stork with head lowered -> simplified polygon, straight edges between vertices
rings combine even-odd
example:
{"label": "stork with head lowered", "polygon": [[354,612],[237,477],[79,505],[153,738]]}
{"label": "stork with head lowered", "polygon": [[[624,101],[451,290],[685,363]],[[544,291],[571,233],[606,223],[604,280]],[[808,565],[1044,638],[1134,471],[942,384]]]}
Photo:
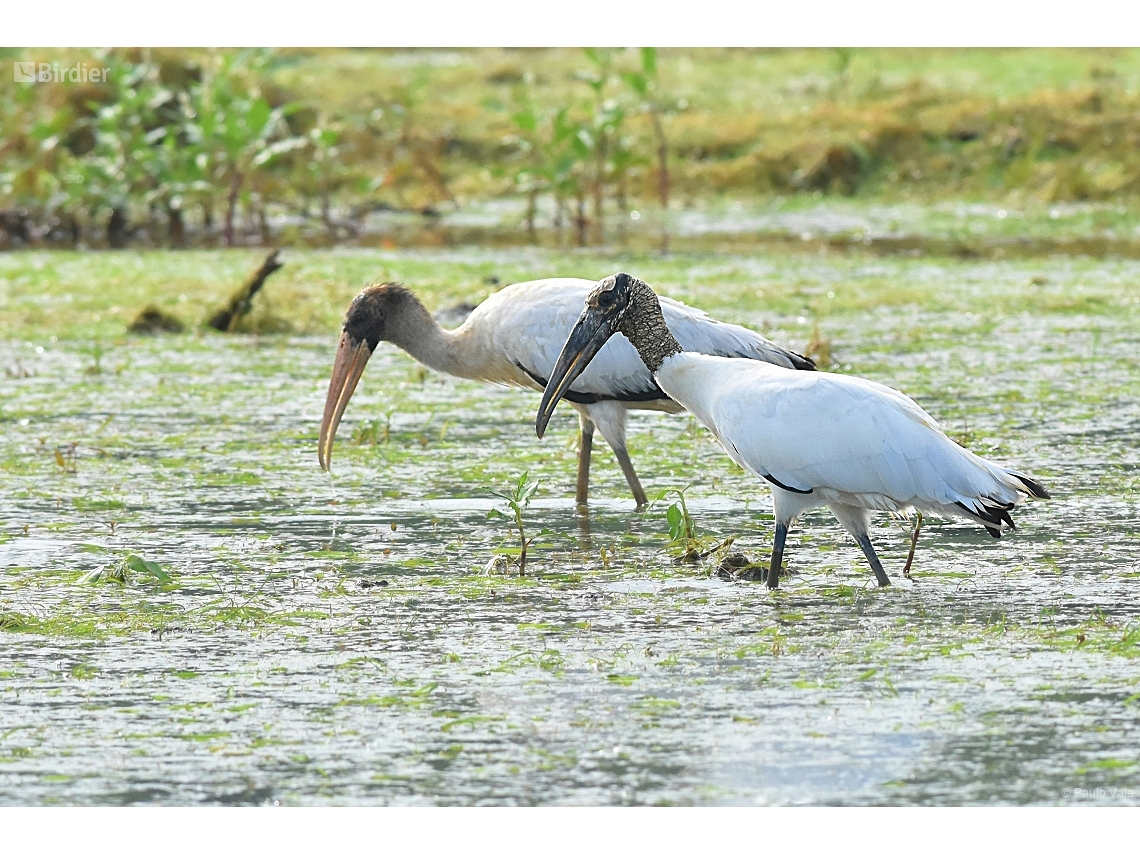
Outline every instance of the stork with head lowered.
{"label": "stork with head lowered", "polygon": [[[373,353],[382,341],[392,342],[422,364],[448,375],[541,391],[595,281],[578,279],[546,279],[510,285],[487,298],[457,330],[443,330],[412,291],[396,283],[375,284],[362,290],[348,309],[334,364],[321,425],[318,450],[321,467],[328,471],[337,427]],[[626,423],[628,411],[638,409],[679,412],[682,408],[660,389],[630,343],[618,338],[597,351],[593,362],[560,391],[579,414],[580,438],[576,499],[581,506],[587,502],[593,436],[596,428],[614,451],[638,507],[646,505],[646,496],[626,449]],[[672,300],[663,300],[660,307],[672,333],[689,349],[806,370],[815,368],[810,359],[779,347],[757,333],[740,326],[717,322],[702,312]]]}

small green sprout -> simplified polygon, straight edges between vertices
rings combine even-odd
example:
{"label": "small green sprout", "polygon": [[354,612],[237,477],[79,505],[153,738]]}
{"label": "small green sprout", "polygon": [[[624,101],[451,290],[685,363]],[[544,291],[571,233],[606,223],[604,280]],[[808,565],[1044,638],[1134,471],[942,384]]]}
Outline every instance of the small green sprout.
{"label": "small green sprout", "polygon": [[657,502],[662,501],[672,494],[678,499],[666,508],[666,516],[671,546],[680,548],[680,555],[674,559],[675,563],[696,563],[715,553],[723,553],[735,540],[734,535],[716,544],[710,535],[698,536],[694,519],[689,512],[685,498],[685,493],[693,484],[689,484],[685,488],[667,490],[658,497]]}
{"label": "small green sprout", "polygon": [[664,498],[672,493],[677,496],[677,501],[666,508],[666,515],[671,543],[683,542],[687,543],[696,539],[696,532],[695,523],[688,511],[684,493],[689,487],[667,491],[659,498]]}
{"label": "small green sprout", "polygon": [[[519,543],[519,554],[517,562],[520,576],[525,575],[527,556],[527,547],[533,541],[533,537],[528,540],[525,535],[523,515],[536,491],[540,482],[530,480],[528,470],[519,477],[511,492],[507,493],[493,492],[493,494],[505,500],[512,512],[514,524],[518,531]],[[492,509],[488,516],[492,518],[499,517],[510,519],[509,516],[496,509]]]}

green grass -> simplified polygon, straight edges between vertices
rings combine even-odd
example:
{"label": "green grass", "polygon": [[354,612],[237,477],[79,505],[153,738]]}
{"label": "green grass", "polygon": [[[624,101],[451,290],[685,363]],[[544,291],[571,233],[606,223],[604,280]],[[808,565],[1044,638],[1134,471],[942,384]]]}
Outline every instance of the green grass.
{"label": "green grass", "polygon": [[[1095,92],[1107,105],[1101,109],[1126,123],[1140,85],[1140,51],[1087,49],[855,49],[848,54],[826,49],[670,49],[660,52],[661,89],[688,106],[670,122],[669,133],[677,159],[677,190],[691,201],[719,192],[736,198],[793,188],[795,170],[810,171],[829,144],[857,143],[872,153],[885,130],[902,142],[883,143],[882,164],[870,168],[862,195],[944,197],[956,192],[979,198],[1002,198],[1013,189],[1070,199],[1052,171],[1047,134],[1100,123],[1085,105]],[[484,195],[501,140],[509,135],[511,87],[531,73],[537,101],[546,104],[571,104],[586,94],[574,75],[589,65],[578,50],[296,51],[294,65],[280,72],[280,81],[306,99],[322,102],[333,115],[354,113],[400,87],[417,89],[423,125],[456,142],[458,150],[479,153],[474,163],[453,166],[459,195]],[[1083,156],[1093,158],[1084,193],[1095,192],[1099,162],[1128,159],[1126,133],[1077,144]],[[1046,126],[1028,164],[1018,164],[1003,153],[1005,131],[1016,128],[1027,139]],[[946,134],[962,122],[979,131],[979,141],[946,142]],[[644,195],[650,197],[652,176],[643,170]],[[634,122],[635,132],[647,137],[647,129]],[[618,64],[636,65],[633,53]],[[1062,161],[1073,155],[1071,149],[1060,149]]]}
{"label": "green grass", "polygon": [[[622,269],[636,272],[664,294],[696,304],[730,320],[759,316],[804,328],[796,332],[806,343],[814,324],[878,309],[957,310],[995,319],[1020,312],[1104,316],[1136,312],[1140,299],[1125,286],[1119,263],[1078,258],[1044,275],[1045,262],[1029,260],[1017,265],[1018,275],[1005,277],[1000,288],[991,287],[991,266],[951,259],[934,264],[925,260],[892,262],[886,269],[858,255],[834,259],[823,276],[811,257],[781,255],[778,267],[750,257],[679,253],[666,258],[640,253],[565,256],[552,250],[500,255],[479,249],[439,255],[428,251],[368,250],[341,253],[294,249],[285,256],[286,266],[259,295],[250,325],[307,334],[330,333],[338,327],[349,301],[364,285],[377,280],[401,281],[413,288],[431,310],[465,302],[479,302],[505,283],[565,274],[595,280]],[[171,253],[163,251],[91,253],[32,251],[0,255],[0,323],[31,345],[40,347],[54,339],[88,342],[81,356],[85,370],[92,369],[98,352],[99,377],[113,378],[131,366],[126,327],[141,308],[156,303],[196,328],[259,260],[255,250],[205,250]],[[208,352],[217,334],[209,332],[166,338],[177,342],[180,353]],[[917,352],[926,346],[922,331],[914,328],[905,346]],[[282,340],[270,337],[261,346],[283,348]]]}

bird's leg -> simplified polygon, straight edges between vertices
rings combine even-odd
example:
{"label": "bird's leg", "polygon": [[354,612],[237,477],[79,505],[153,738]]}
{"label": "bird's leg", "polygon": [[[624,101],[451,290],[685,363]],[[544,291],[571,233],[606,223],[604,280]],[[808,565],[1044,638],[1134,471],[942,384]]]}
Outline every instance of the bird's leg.
{"label": "bird's leg", "polygon": [[626,420],[627,414],[624,403],[611,401],[601,401],[589,406],[583,416],[587,415],[613,450],[627,481],[639,510],[647,507],[648,501],[626,449]]}
{"label": "bird's leg", "polygon": [[594,425],[592,421],[582,418],[580,422],[580,440],[576,494],[576,504],[580,506],[586,505],[588,501],[589,481]]}
{"label": "bird's leg", "polygon": [[783,523],[777,522],[774,546],[772,553],[771,562],[767,576],[767,586],[771,589],[777,588],[783,560],[783,552],[788,531],[788,526]]}
{"label": "bird's leg", "polygon": [[921,512],[917,512],[917,517],[916,524],[911,537],[911,543],[907,558],[903,570],[903,574],[905,578],[909,579],[913,560],[915,553],[918,537],[923,524],[923,517]]}
{"label": "bird's leg", "polygon": [[647,498],[626,449],[622,447],[613,449],[635,499],[638,510],[646,507],[648,503]]}
{"label": "bird's leg", "polygon": [[889,578],[884,570],[869,538],[868,534],[865,533],[856,538],[863,551],[875,575],[878,585],[882,588],[891,584]]}

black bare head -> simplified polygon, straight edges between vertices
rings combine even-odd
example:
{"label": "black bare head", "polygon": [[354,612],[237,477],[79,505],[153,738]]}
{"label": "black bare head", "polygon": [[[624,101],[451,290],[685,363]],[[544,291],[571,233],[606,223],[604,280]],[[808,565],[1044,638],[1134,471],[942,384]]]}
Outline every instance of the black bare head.
{"label": "black bare head", "polygon": [[681,352],[681,348],[667,327],[657,296],[645,282],[625,273],[619,273],[602,280],[588,295],[585,307],[564,346],[548,381],[536,420],[536,431],[541,438],[557,403],[614,333],[620,332],[628,338],[649,370],[655,374],[667,356]]}
{"label": "black bare head", "polygon": [[[629,335],[627,328],[634,330],[638,329],[637,316],[660,314],[658,298],[647,283],[629,274],[621,272],[601,280],[586,298],[586,311],[605,321],[614,331]],[[632,311],[633,317],[628,317]]]}
{"label": "black bare head", "polygon": [[628,307],[639,286],[643,288],[649,288],[644,282],[626,273],[622,272],[602,279],[591,291],[586,300],[586,306],[604,311],[612,317],[620,317]]}
{"label": "black bare head", "polygon": [[369,285],[352,302],[346,314],[343,329],[345,334],[349,336],[354,344],[365,342],[370,351],[374,351],[380,341],[391,341],[400,336],[401,320],[411,311],[423,308],[417,297],[406,286],[393,282]]}
{"label": "black bare head", "polygon": [[657,295],[644,281],[623,272],[602,280],[587,299],[587,310],[594,308],[608,316],[615,331],[622,333],[634,346],[650,371],[655,373],[668,356],[681,352],[681,348],[667,326]]}

